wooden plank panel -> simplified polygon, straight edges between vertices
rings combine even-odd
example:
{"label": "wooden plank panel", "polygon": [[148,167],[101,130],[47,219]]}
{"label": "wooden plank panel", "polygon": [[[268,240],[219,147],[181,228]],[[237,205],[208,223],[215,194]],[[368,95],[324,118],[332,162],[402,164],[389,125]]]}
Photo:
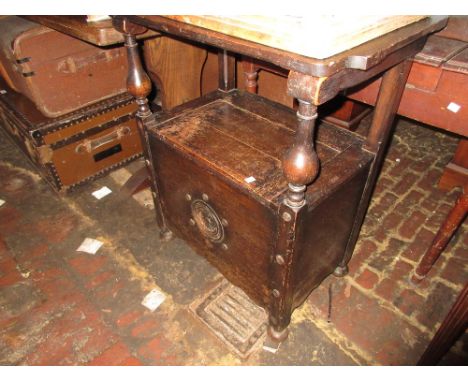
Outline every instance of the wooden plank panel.
{"label": "wooden plank panel", "polygon": [[[289,148],[295,132],[285,125],[260,116],[252,111],[242,108],[238,98],[233,96],[233,100],[237,101],[238,105],[222,100],[215,101],[162,123],[157,129],[157,134],[173,145],[185,150],[189,155],[204,161],[209,161],[209,165],[244,188],[248,188],[258,196],[271,202],[274,197],[286,189],[287,184],[283,174],[281,160],[285,152]],[[317,147],[317,152],[322,163],[325,164],[339,154],[338,150],[319,143]],[[250,183],[245,180],[251,176],[256,180]],[[268,106],[256,101],[255,105],[261,105],[266,108]],[[289,111],[293,118],[294,113]]]}
{"label": "wooden plank panel", "polygon": [[468,47],[467,47],[443,65],[443,69],[446,70],[464,73],[468,73]]}
{"label": "wooden plank panel", "polygon": [[415,57],[415,61],[429,65],[439,66],[451,58],[464,49],[468,46],[468,42],[459,41],[433,35],[429,37],[422,51],[418,53]]}

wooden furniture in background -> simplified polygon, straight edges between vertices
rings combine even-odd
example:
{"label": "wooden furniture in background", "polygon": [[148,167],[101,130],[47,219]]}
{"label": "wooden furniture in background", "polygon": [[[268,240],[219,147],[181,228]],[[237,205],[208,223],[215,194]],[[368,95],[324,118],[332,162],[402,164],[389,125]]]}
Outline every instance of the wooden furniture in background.
{"label": "wooden furniture in background", "polygon": [[[145,64],[152,81],[157,85],[157,99],[161,101],[162,109],[167,110],[200,96],[202,85],[200,84],[201,70],[206,59],[207,51],[205,47],[187,42],[179,39],[160,35],[160,33],[152,30],[147,30],[135,37],[143,41],[143,49],[145,60]],[[107,20],[95,22],[89,22],[86,16],[41,16],[24,16],[24,18],[78,39],[73,44],[80,44],[79,40],[108,49],[121,49],[117,46],[124,42],[124,36],[114,28],[111,20]],[[122,197],[130,195],[149,186],[148,176],[145,169],[136,172],[121,189]],[[107,85],[113,84],[117,81],[108,81]],[[3,68],[0,64],[0,72]],[[124,67],[124,72],[128,71]]]}
{"label": "wooden furniture in background", "polygon": [[[98,46],[104,47],[124,42],[122,35],[113,27],[112,20],[106,20],[95,22],[89,22],[86,15],[56,15],[52,16],[46,15],[31,15],[22,17],[63,33],[74,37]],[[159,35],[156,31],[148,30],[137,37],[141,39]]]}
{"label": "wooden furniture in background", "polygon": [[176,106],[201,96],[201,82],[202,68],[207,56],[207,51],[199,46],[185,42],[179,39],[165,36],[161,36],[157,38],[144,40],[144,54],[145,64],[148,73],[151,79],[156,85],[161,94],[160,96],[163,110],[169,110]]}
{"label": "wooden furniture in background", "polygon": [[[460,136],[460,142],[454,158],[446,168],[438,186],[448,191],[454,187],[461,187],[468,182],[468,146],[466,138],[468,133],[468,16],[451,16],[446,28],[429,38],[423,50],[415,56],[412,67],[399,109],[398,114],[456,134]],[[368,84],[362,85],[355,91],[347,91],[347,96],[351,99],[371,105],[375,103],[379,86],[379,79]]]}
{"label": "wooden furniture in background", "polygon": [[[293,49],[286,51],[212,30],[205,25],[193,25],[173,17],[153,16],[127,16],[114,18],[115,25],[124,34],[129,52],[129,90],[135,95],[140,106],[138,114],[145,141],[147,165],[151,175],[158,222],[164,236],[169,237],[172,229],[180,233],[187,230],[185,216],[191,216],[201,233],[218,233],[226,226],[217,211],[224,211],[235,216],[242,206],[255,208],[251,212],[264,210],[261,226],[241,225],[229,236],[233,242],[229,245],[217,236],[212,241],[207,237],[202,253],[218,265],[230,281],[244,289],[254,301],[269,311],[268,340],[275,344],[285,339],[292,312],[323,279],[334,270],[337,275],[343,275],[357,239],[383,156],[383,152],[410,67],[407,59],[419,51],[424,44],[427,34],[443,28],[446,18],[426,18],[329,58],[305,57]],[[232,52],[271,63],[289,71],[287,86],[288,94],[300,101],[293,127],[295,134],[288,140],[271,141],[271,133],[259,135],[259,143],[284,154],[281,161],[274,161],[270,155],[271,166],[282,166],[282,172],[263,170],[261,174],[279,176],[272,187],[255,189],[255,184],[239,178],[244,166],[252,166],[251,162],[243,163],[241,155],[233,173],[225,172],[229,167],[223,162],[235,158],[241,148],[238,143],[235,150],[207,138],[206,134],[214,134],[217,118],[226,118],[227,126],[240,117],[230,104],[241,101],[241,110],[256,104],[255,112],[247,115],[258,122],[261,114],[269,121],[291,118],[287,112],[278,114],[279,108],[272,108],[259,98],[248,101],[249,97],[233,91],[233,61],[226,51]],[[150,116],[145,97],[149,92],[146,85],[148,81],[138,60],[134,35],[136,31],[143,32],[130,22],[174,35],[214,46],[224,51],[220,56],[220,92],[207,100],[184,105],[180,117],[177,109],[162,115]],[[340,176],[327,178],[326,165],[318,179],[320,165],[313,143],[317,106],[333,98],[342,90],[362,82],[381,73],[385,73],[372,125],[363,149],[357,149],[357,155],[370,155],[370,166],[353,167],[339,171]],[[326,238],[333,239],[333,234],[320,235],[320,229],[307,233],[307,219],[319,213],[309,214],[320,200],[326,214],[343,213],[323,202],[330,196],[340,192],[344,174],[364,174],[363,190],[355,201],[343,210],[352,215],[351,224],[341,227],[347,239],[340,241],[340,247],[328,246],[328,256],[314,254],[314,243]],[[178,179],[179,171],[160,176],[160,161],[151,161],[155,137],[166,125],[175,134],[166,140],[167,157],[176,160],[175,152],[180,150],[181,142],[199,149],[183,155],[205,163],[202,167],[210,168],[198,181],[191,178],[188,183],[195,186],[191,193],[184,190],[182,181],[174,185],[174,179]],[[242,247],[242,237],[253,236],[249,229],[265,231],[268,235],[249,242],[253,252],[248,261],[255,267],[250,270],[237,252],[228,250]],[[283,191],[275,196],[281,199],[273,217],[264,211],[265,201],[258,194],[278,187]],[[206,158],[210,150],[216,150],[218,164],[208,165]],[[256,271],[257,280],[263,280],[255,290],[246,278]],[[223,194],[239,202],[233,210],[223,203]],[[200,242],[188,235],[183,235],[192,244],[200,249]],[[249,121],[235,125],[244,129],[252,125]],[[197,145],[205,138],[213,145]],[[190,121],[190,128],[181,129],[185,122]],[[289,148],[277,146],[276,142],[286,143]],[[336,29],[326,29],[323,34],[333,33]],[[226,179],[215,184],[213,177]],[[200,109],[210,110],[205,118]],[[168,204],[177,206],[167,213]],[[210,195],[202,191],[205,186],[210,189]],[[242,132],[247,140],[252,132]],[[211,111],[211,104],[220,105]],[[276,235],[274,240],[268,239],[269,235]],[[232,266],[219,265],[224,261]],[[307,40],[307,44],[313,45],[313,41]],[[207,207],[208,201],[216,201]],[[249,211],[243,217],[248,220]],[[261,177],[259,184],[265,184]],[[227,252],[222,256],[219,250]],[[341,134],[351,134],[343,130]]]}
{"label": "wooden furniture in background", "polygon": [[[238,89],[247,89],[246,82],[246,73],[250,71],[255,78],[256,86],[256,94],[282,104],[291,108],[297,109],[297,101],[292,97],[287,94],[287,83],[288,71],[265,61],[253,60],[245,56],[238,59],[236,76]],[[363,118],[371,112],[372,108],[365,104],[349,100],[339,94],[337,97],[319,106],[319,114],[321,119],[333,124],[350,130],[354,130]],[[208,50],[208,56],[202,74],[202,94],[206,94],[217,89],[217,71],[218,69],[216,53]],[[250,60],[252,67],[246,72],[244,69],[244,60]]]}
{"label": "wooden furniture in background", "polygon": [[0,78],[0,119],[5,130],[29,158],[46,181],[57,191],[63,193],[73,190],[79,185],[93,180],[141,156],[142,148],[134,116],[137,106],[129,94],[125,93],[96,102],[86,107],[56,118],[48,118],[42,114],[31,100],[8,87],[4,81]]}
{"label": "wooden furniture in background", "polygon": [[411,277],[411,281],[416,284],[423,280],[439,257],[453,235],[463,222],[468,212],[468,184],[463,187],[463,192],[459,197],[454,206],[442,224],[427,251],[423,256],[418,264]]}
{"label": "wooden furniture in background", "polygon": [[439,188],[443,190],[449,191],[455,187],[462,187],[468,184],[468,140],[466,137],[462,137],[457,147],[455,154],[450,163],[446,166],[442,175],[439,181]]}
{"label": "wooden furniture in background", "polygon": [[55,30],[16,16],[9,16],[0,19],[0,73],[10,88],[28,97],[44,115],[50,118],[58,117],[64,114],[69,113],[94,103],[126,91],[126,84],[124,78],[126,71],[126,52],[122,46],[115,46],[106,49],[92,45]]}
{"label": "wooden furniture in background", "polygon": [[[437,233],[428,250],[420,261],[412,276],[412,280],[415,284],[424,278],[440,255],[455,231],[463,222],[467,209],[468,165],[468,145],[467,141],[468,129],[468,16],[452,17],[447,27],[437,34],[430,36],[422,51],[415,56],[405,89],[397,113],[410,118],[456,134],[460,136],[460,141],[453,159],[447,166],[439,182],[439,188],[449,191],[455,187],[461,187],[463,192]],[[377,99],[380,83],[379,79],[359,86],[356,90],[347,92],[347,96],[354,100],[373,105]]]}

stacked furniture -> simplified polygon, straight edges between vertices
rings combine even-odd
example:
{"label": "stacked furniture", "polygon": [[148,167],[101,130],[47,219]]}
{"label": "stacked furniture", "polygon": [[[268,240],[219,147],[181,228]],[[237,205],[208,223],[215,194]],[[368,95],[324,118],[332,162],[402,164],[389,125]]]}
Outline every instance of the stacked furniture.
{"label": "stacked furniture", "polygon": [[[127,70],[126,50],[120,45],[104,49],[16,16],[8,16],[0,19],[0,113],[2,126],[33,162],[43,176],[56,191],[65,192],[87,181],[91,180],[140,156],[142,151],[135,118],[136,105],[133,99],[126,91],[125,74]],[[108,30],[115,32],[109,23]]]}

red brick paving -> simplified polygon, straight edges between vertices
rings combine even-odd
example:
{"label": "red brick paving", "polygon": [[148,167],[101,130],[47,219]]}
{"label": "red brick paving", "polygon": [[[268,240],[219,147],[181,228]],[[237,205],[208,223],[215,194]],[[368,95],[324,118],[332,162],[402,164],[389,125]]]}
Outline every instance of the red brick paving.
{"label": "red brick paving", "polygon": [[115,366],[131,358],[130,350],[124,343],[118,342],[107,349],[98,356],[88,363],[88,365],[98,365]]}
{"label": "red brick paving", "polygon": [[143,320],[131,329],[131,333],[132,337],[139,338],[150,338],[161,330],[161,323],[153,317],[150,316]]}
{"label": "red brick paving", "polygon": [[139,348],[138,351],[139,356],[147,363],[151,365],[173,365],[178,363],[177,357],[175,354],[171,353],[172,343],[162,335],[158,334]]}
{"label": "red brick paving", "polygon": [[376,285],[379,280],[378,275],[367,268],[363,270],[363,272],[356,278],[356,282],[366,289],[372,289]]}
{"label": "red brick paving", "polygon": [[[59,199],[53,196],[49,211],[44,207],[36,217],[31,192],[44,193],[30,177],[0,164],[0,194],[8,203],[0,208],[0,297],[6,302],[0,309],[0,340],[5,350],[0,349],[0,358],[5,364],[52,365],[139,365],[184,364],[185,358],[193,349],[181,349],[183,342],[171,341],[173,334],[183,339],[191,330],[174,328],[168,315],[150,312],[139,304],[147,291],[102,248],[95,256],[74,251],[87,234],[81,233],[84,228],[80,217],[62,203],[60,208],[54,208]],[[326,320],[328,313],[328,284],[332,283],[333,297],[330,327],[335,335],[352,344],[368,364],[415,364],[435,331],[468,278],[467,266],[468,240],[466,225],[459,231],[426,279],[417,287],[408,283],[411,272],[430,244],[435,232],[456,198],[457,192],[442,192],[435,188],[444,164],[449,160],[456,143],[453,139],[410,124],[406,120],[397,132],[398,139],[393,141],[354,255],[349,264],[350,274],[343,279],[328,278],[311,295],[307,301],[315,316],[311,320]]]}
{"label": "red brick paving", "polygon": [[64,213],[61,213],[54,216],[51,216],[46,219],[39,220],[35,226],[36,230],[50,243],[59,243],[63,241],[68,235],[72,230],[76,228],[76,218],[72,215]]}
{"label": "red brick paving", "polygon": [[[416,342],[422,337],[421,332],[416,328],[404,321],[400,320],[398,316],[392,311],[382,306],[376,300],[351,286],[349,298],[343,292],[334,297],[335,305],[343,308],[334,310],[333,322],[334,326],[350,340],[366,351],[370,352],[372,357],[380,363],[388,365],[403,364],[410,364],[417,361],[417,356],[409,350],[414,346],[422,346]],[[408,335],[415,343],[409,343],[404,335]],[[401,360],[401,353],[407,354],[407,358]]]}
{"label": "red brick paving", "polygon": [[405,249],[402,253],[402,256],[409,260],[416,262],[422,257],[429,247],[431,242],[434,237],[434,232],[422,227],[420,231],[416,234],[414,238],[411,242]]}
{"label": "red brick paving", "polygon": [[359,242],[358,241],[356,248],[350,261],[348,265],[349,267],[349,276],[353,276],[357,270],[359,270],[362,264],[366,262],[369,257],[377,251],[377,245],[373,241],[368,239],[365,239]]}
{"label": "red brick paving", "polygon": [[376,294],[381,297],[390,302],[391,302],[395,299],[399,292],[399,285],[396,280],[388,278],[384,278],[376,287],[375,290]]}

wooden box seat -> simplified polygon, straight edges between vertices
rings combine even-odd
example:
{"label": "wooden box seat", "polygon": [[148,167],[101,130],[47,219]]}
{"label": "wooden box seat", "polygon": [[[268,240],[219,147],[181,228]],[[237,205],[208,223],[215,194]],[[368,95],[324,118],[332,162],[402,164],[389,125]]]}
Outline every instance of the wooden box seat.
{"label": "wooden box seat", "polygon": [[[303,302],[314,288],[338,266],[343,257],[373,155],[362,149],[363,139],[355,133],[326,124],[318,125],[316,148],[321,164],[321,172],[316,181],[306,190],[306,208],[301,209],[295,227],[288,226],[291,217],[284,209],[284,200],[288,187],[281,165],[281,159],[284,152],[292,143],[296,127],[296,114],[290,109],[256,95],[237,90],[226,92],[217,91],[165,113],[158,113],[146,120],[150,158],[157,174],[155,187],[166,225],[221,271],[228,280],[243,289],[255,303],[267,309],[271,306],[271,298],[283,288],[275,274],[278,270],[277,266],[287,267],[291,280],[286,289],[291,311]],[[286,229],[295,249],[288,264],[280,254],[285,252],[283,235]]]}

